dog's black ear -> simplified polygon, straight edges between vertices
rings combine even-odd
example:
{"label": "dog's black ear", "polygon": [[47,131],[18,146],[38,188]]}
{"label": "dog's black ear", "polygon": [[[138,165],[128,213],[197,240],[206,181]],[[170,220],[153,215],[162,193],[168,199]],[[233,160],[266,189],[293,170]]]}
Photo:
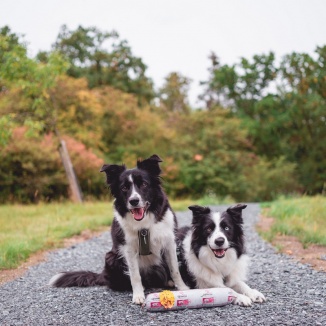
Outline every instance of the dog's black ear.
{"label": "dog's black ear", "polygon": [[111,186],[119,177],[123,171],[127,170],[126,169],[125,165],[112,165],[104,164],[101,169],[100,172],[105,172],[106,174],[106,180],[107,184]]}
{"label": "dog's black ear", "polygon": [[209,207],[206,207],[197,205],[193,205],[188,207],[193,213],[192,224],[194,225],[201,224],[203,216],[209,214],[211,211]]}
{"label": "dog's black ear", "polygon": [[237,205],[229,207],[227,210],[227,214],[228,213],[232,216],[238,218],[242,218],[242,210],[246,208],[248,206],[244,204],[237,204]]}
{"label": "dog's black ear", "polygon": [[142,161],[138,160],[137,163],[137,167],[140,169],[146,170],[147,171],[154,175],[160,175],[161,171],[159,164],[161,162],[163,162],[159,156],[155,154]]}
{"label": "dog's black ear", "polygon": [[210,212],[211,211],[209,207],[206,207],[197,205],[194,205],[187,207],[194,213],[206,214]]}
{"label": "dog's black ear", "polygon": [[193,216],[194,218],[199,217],[203,215],[209,214],[211,211],[212,210],[208,207],[201,206],[197,205],[193,205],[188,207],[193,213]]}

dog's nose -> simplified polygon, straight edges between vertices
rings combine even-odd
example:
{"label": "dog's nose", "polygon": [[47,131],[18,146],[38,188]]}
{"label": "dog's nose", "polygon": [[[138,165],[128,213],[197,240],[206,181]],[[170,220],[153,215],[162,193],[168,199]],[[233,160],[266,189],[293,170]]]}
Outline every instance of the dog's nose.
{"label": "dog's nose", "polygon": [[224,244],[225,240],[223,237],[220,237],[215,240],[215,244],[218,246],[222,246]]}
{"label": "dog's nose", "polygon": [[134,198],[129,200],[130,205],[135,206],[137,206],[139,203],[139,199],[138,198]]}

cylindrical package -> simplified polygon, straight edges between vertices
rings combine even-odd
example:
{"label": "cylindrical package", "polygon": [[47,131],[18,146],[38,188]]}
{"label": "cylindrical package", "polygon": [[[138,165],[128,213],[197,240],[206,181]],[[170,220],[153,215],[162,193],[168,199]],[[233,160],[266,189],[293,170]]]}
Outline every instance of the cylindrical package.
{"label": "cylindrical package", "polygon": [[229,288],[211,288],[207,289],[197,289],[182,291],[170,291],[166,290],[161,292],[153,293],[147,295],[145,303],[146,310],[153,312],[158,311],[163,311],[183,309],[190,308],[199,308],[210,307],[223,306],[232,303],[235,297],[235,294],[233,290]]}

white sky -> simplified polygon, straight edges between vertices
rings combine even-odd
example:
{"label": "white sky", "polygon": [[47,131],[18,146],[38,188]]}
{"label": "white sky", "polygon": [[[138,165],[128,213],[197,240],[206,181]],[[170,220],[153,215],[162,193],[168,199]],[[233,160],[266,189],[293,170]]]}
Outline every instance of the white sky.
{"label": "white sky", "polygon": [[81,25],[85,27],[95,26],[103,31],[117,30],[121,39],[126,39],[135,55],[140,57],[148,67],[147,75],[153,79],[156,88],[160,87],[168,73],[176,71],[193,80],[190,93],[190,103],[195,106],[197,96],[202,92],[198,82],[207,80],[209,64],[208,55],[212,50],[220,57],[221,63],[231,64],[239,61],[240,57],[250,58],[255,54],[260,54],[274,51],[278,58],[293,51],[313,54],[315,48],[326,44],[326,0],[184,0],[0,0],[0,27],[7,25],[17,34],[24,34],[31,54],[35,55],[40,50],[49,50],[56,39],[61,25],[66,24],[71,31]]}

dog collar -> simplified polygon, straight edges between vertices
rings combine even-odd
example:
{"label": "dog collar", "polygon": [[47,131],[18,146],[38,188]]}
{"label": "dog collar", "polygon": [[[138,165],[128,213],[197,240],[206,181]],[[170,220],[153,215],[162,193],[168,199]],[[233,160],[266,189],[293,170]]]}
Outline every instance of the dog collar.
{"label": "dog collar", "polygon": [[148,229],[141,229],[138,231],[139,247],[139,255],[149,255],[151,254],[150,247],[150,233]]}

